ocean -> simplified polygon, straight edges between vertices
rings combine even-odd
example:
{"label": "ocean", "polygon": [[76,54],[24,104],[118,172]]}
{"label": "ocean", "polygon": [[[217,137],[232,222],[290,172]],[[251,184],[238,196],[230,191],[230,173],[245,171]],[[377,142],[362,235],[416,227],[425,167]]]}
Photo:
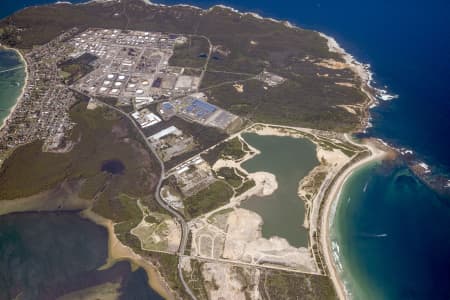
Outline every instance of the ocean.
{"label": "ocean", "polygon": [[10,114],[10,110],[14,105],[18,96],[20,95],[25,79],[25,70],[24,65],[16,51],[10,50],[0,50],[0,125],[3,124],[4,119]]}
{"label": "ocean", "polygon": [[450,299],[450,289],[448,284],[450,280],[450,205],[448,199],[443,199],[422,184],[406,167],[392,161],[365,166],[349,178],[341,194],[334,221],[335,226],[331,238],[337,243],[343,269],[343,278],[355,299]]}
{"label": "ocean", "polygon": [[[355,0],[339,1],[326,0],[306,1],[259,1],[253,0],[217,1],[187,0],[183,2],[205,8],[220,3],[245,11],[254,11],[264,16],[287,20],[298,26],[321,31],[336,38],[341,46],[363,63],[369,63],[373,72],[376,86],[398,95],[397,99],[380,103],[372,112],[372,126],[366,136],[381,138],[393,146],[412,150],[418,158],[430,166],[434,173],[448,175],[450,171],[450,134],[450,25],[448,19],[450,2],[443,0],[420,1],[416,0],[379,1],[369,0],[364,2]],[[340,247],[340,256],[344,271],[344,277],[350,279],[355,299],[450,299],[450,247],[449,243],[450,213],[450,199],[442,198],[416,178],[404,164],[388,162],[365,168],[351,176],[344,188],[334,223],[336,241]],[[20,1],[7,0],[5,6],[2,2],[1,17],[25,6],[51,1]],[[174,4],[180,1],[160,1],[165,4]]]}

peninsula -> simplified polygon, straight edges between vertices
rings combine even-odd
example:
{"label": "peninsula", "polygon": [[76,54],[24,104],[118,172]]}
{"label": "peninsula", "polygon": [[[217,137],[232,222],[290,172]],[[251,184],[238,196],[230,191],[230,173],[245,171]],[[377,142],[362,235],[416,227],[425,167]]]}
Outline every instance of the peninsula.
{"label": "peninsula", "polygon": [[[146,271],[150,287],[166,299],[296,299],[299,294],[309,299],[346,299],[346,292],[338,277],[328,234],[330,217],[341,186],[352,170],[369,161],[382,157],[385,153],[376,141],[355,142],[348,136],[367,127],[369,106],[374,102],[368,69],[354,60],[331,37],[251,13],[241,13],[225,6],[215,6],[207,10],[183,5],[168,6],[151,4],[138,0],[94,1],[83,4],[60,3],[26,8],[0,21],[0,43],[19,50],[27,65],[26,84],[16,106],[0,131],[0,215],[30,211],[64,211],[79,215],[107,228],[109,244],[108,257],[101,270],[109,270],[124,259]],[[248,135],[288,139],[309,155],[304,174],[296,173],[294,190],[285,186],[282,173],[276,175],[267,170],[250,171],[246,165],[269,150],[251,145]],[[269,217],[247,207],[247,203],[275,198],[279,192],[293,199],[290,207],[301,213],[288,221],[298,225],[268,235]],[[102,291],[111,281],[85,281],[78,291],[87,294]],[[31,291],[20,289],[22,282],[12,282],[4,293],[28,295]],[[284,155],[275,148],[272,155]],[[70,273],[67,281],[78,276]],[[121,288],[113,291],[121,296]],[[298,234],[305,238],[291,239]]]}

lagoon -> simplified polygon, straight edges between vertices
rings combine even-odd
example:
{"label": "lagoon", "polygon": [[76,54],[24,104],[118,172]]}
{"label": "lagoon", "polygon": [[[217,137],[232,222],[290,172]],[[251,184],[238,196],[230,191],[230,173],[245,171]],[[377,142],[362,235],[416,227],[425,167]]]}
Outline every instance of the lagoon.
{"label": "lagoon", "polygon": [[316,147],[313,143],[306,139],[302,139],[285,136],[268,136],[258,135],[254,133],[247,133],[242,135],[245,141],[262,152],[241,165],[249,172],[265,171],[275,175],[278,183],[278,189],[271,195],[263,197],[254,196],[242,202],[241,207],[247,209],[251,210],[261,215],[264,223],[262,227],[262,235],[266,238],[277,236],[287,239],[290,244],[296,247],[308,247],[308,233],[307,229],[303,227],[305,212],[304,202],[298,197],[297,193],[299,181],[310,172],[313,168],[319,164],[316,155]]}

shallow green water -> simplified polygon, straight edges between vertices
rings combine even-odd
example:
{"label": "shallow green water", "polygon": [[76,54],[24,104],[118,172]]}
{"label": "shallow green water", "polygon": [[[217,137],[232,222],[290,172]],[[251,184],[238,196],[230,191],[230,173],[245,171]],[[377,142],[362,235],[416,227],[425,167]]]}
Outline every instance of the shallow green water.
{"label": "shallow green water", "polygon": [[241,207],[254,211],[262,216],[264,223],[262,229],[263,236],[267,238],[274,236],[279,236],[287,239],[291,245],[298,247],[308,245],[308,235],[307,231],[303,226],[305,211],[304,202],[297,197],[298,182],[305,176],[319,163],[316,157],[316,148],[314,144],[306,139],[300,139],[288,137],[270,136],[261,136],[253,133],[243,134],[243,138],[252,146],[261,151],[261,153],[242,165],[248,172],[264,171],[269,172],[275,175],[278,183],[278,189],[271,195],[264,197],[253,197],[243,202]]}
{"label": "shallow green water", "polygon": [[19,56],[15,51],[10,50],[0,49],[0,125],[2,124],[4,119],[9,115],[11,107],[16,103],[17,98],[20,94],[23,85],[25,80],[25,67],[5,72],[4,71],[12,68],[24,65]]}

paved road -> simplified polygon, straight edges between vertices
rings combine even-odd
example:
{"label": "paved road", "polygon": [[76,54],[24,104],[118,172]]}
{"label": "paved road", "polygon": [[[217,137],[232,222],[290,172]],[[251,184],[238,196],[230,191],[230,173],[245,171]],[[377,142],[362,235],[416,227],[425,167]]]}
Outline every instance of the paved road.
{"label": "paved road", "polygon": [[195,256],[185,255],[184,257],[200,261],[217,263],[228,264],[235,266],[242,267],[248,267],[264,269],[283,271],[294,273],[298,273],[305,274],[321,276],[327,276],[320,273],[307,271],[286,267],[271,265],[259,265],[255,263],[249,263],[242,261],[220,258],[213,258],[201,256]]}
{"label": "paved road", "polygon": [[210,61],[213,50],[213,46],[209,38],[205,36],[201,35],[191,35],[194,36],[200,37],[206,39],[209,45],[209,50],[207,58],[205,63],[202,69],[199,82],[201,83],[202,82],[206,71],[208,67],[208,65]]}
{"label": "paved road", "polygon": [[140,128],[132,118],[131,116],[116,107],[97,99],[95,100],[110,108],[118,112],[130,120],[130,121],[139,133],[145,142],[147,146],[153,154],[157,159],[160,165],[161,169],[161,173],[155,192],[155,198],[159,205],[168,211],[176,218],[180,225],[182,230],[181,242],[178,251],[179,256],[178,271],[179,277],[183,285],[186,292],[190,295],[191,299],[196,300],[195,296],[185,281],[183,275],[181,263],[181,260],[184,254],[187,242],[188,234],[189,231],[188,226],[182,215],[162,200],[160,196],[160,192],[161,186],[165,176],[165,167],[163,161],[159,157],[155,150],[150,143],[145,135]]}

